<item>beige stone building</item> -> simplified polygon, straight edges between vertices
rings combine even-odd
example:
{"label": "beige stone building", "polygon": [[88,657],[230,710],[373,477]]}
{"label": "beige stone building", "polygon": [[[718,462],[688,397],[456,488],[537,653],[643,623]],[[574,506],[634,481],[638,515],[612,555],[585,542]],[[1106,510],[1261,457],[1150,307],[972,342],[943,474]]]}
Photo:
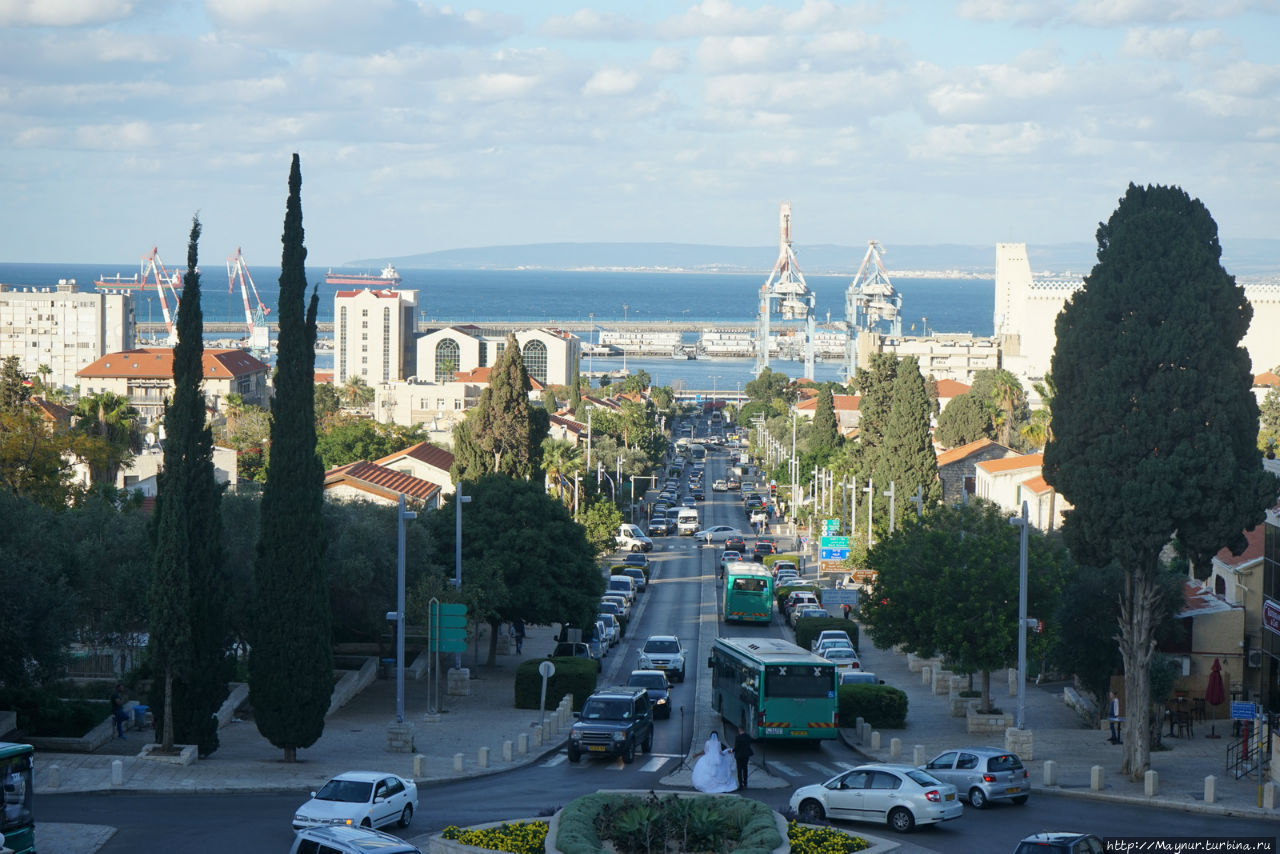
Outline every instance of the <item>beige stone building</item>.
{"label": "beige stone building", "polygon": [[[173,394],[173,350],[169,348],[142,348],[106,354],[75,373],[83,394],[114,393],[126,398],[137,409],[144,424],[156,423],[162,418],[164,402]],[[268,365],[245,350],[205,349],[203,356],[203,388],[207,408],[220,413],[224,408],[227,395],[239,394],[247,403],[265,407],[269,404]]]}
{"label": "beige stone building", "polygon": [[360,377],[370,386],[391,382],[402,381],[415,374],[414,314],[417,304],[417,292],[412,290],[364,290],[339,290],[334,296],[334,385],[342,386],[353,377]]}

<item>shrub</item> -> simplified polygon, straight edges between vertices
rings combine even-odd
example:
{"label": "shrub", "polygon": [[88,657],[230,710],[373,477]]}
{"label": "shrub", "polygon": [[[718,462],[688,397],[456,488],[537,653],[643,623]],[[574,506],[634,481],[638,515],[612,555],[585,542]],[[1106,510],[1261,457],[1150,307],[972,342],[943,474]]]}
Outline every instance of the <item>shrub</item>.
{"label": "shrub", "polygon": [[859,626],[852,621],[837,617],[816,617],[797,620],[795,631],[795,644],[805,649],[809,649],[812,643],[822,631],[830,630],[845,631],[856,651],[859,643]]}
{"label": "shrub", "polygon": [[62,737],[79,738],[110,717],[111,711],[109,702],[72,699],[62,699],[55,690],[47,688],[0,689],[0,708],[16,712],[18,730],[27,736],[42,737]]}
{"label": "shrub", "polygon": [[769,806],[750,799],[738,797],[659,797],[652,792],[646,797],[613,793],[599,793],[582,797],[572,802],[561,812],[554,846],[566,854],[596,854],[605,848],[601,839],[609,841],[620,854],[631,854],[667,848],[696,851],[734,852],[738,854],[767,854],[782,844]]}
{"label": "shrub", "polygon": [[784,554],[764,555],[763,562],[766,567],[771,568],[774,563],[778,561],[789,561],[799,566],[799,554],[786,553]]}
{"label": "shrub", "polygon": [[492,850],[508,852],[515,854],[543,854],[548,827],[547,822],[520,822],[504,823],[499,826],[479,829],[464,829],[450,825],[442,831],[442,838],[457,841],[462,844]]}
{"label": "shrub", "polygon": [[868,849],[871,845],[864,839],[850,835],[831,827],[821,827],[800,824],[794,821],[788,821],[788,835],[792,854],[847,854]]}
{"label": "shrub", "polygon": [[838,687],[838,715],[843,726],[851,726],[857,717],[861,717],[874,727],[880,729],[900,729],[905,727],[908,704],[907,695],[899,689],[885,685],[854,684]]}
{"label": "shrub", "polygon": [[[548,679],[547,702],[553,706],[566,694],[573,695],[573,709],[581,709],[583,702],[596,688],[599,667],[598,662],[581,658],[551,658],[555,665],[555,673]],[[515,707],[522,709],[538,709],[540,705],[542,678],[537,668],[545,659],[529,659],[520,664],[516,673],[514,696]]]}

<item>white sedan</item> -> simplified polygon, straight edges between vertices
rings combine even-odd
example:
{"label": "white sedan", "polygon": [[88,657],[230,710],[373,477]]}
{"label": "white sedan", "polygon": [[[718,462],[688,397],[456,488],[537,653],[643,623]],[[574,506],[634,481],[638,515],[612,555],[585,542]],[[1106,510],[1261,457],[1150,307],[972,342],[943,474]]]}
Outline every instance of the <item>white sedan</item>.
{"label": "white sedan", "polygon": [[708,543],[717,542],[722,542],[731,537],[742,536],[742,532],[738,529],[724,525],[717,525],[699,531],[694,534],[695,539],[701,540]]}
{"label": "white sedan", "polygon": [[377,827],[396,822],[402,828],[410,825],[418,803],[418,793],[414,781],[383,772],[353,771],[336,776],[327,783],[296,811],[292,823],[294,830],[308,827],[333,825]]}

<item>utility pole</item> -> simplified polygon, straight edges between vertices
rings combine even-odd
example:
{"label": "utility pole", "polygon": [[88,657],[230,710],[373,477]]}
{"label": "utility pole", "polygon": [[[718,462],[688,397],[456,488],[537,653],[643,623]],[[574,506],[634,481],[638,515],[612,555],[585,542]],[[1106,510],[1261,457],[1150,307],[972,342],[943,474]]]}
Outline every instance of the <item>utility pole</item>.
{"label": "utility pole", "polygon": [[883,493],[889,500],[889,513],[890,535],[895,531],[895,482],[891,481],[888,490]]}
{"label": "utility pole", "polygon": [[868,486],[861,490],[868,494],[867,511],[868,520],[867,525],[867,543],[869,549],[873,546],[872,526],[873,524],[872,517],[874,501],[874,480],[869,478]]}

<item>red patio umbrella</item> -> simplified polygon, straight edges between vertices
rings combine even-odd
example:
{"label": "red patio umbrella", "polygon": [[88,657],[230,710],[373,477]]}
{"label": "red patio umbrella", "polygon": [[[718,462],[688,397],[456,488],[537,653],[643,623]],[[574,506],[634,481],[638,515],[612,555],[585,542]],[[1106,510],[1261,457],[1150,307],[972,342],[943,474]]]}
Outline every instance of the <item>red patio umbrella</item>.
{"label": "red patio umbrella", "polygon": [[[1214,707],[1220,705],[1225,702],[1225,692],[1220,661],[1215,657],[1205,690],[1205,702]],[[1216,708],[1215,708],[1213,722],[1211,726],[1211,732],[1206,738],[1220,738],[1216,734]]]}

